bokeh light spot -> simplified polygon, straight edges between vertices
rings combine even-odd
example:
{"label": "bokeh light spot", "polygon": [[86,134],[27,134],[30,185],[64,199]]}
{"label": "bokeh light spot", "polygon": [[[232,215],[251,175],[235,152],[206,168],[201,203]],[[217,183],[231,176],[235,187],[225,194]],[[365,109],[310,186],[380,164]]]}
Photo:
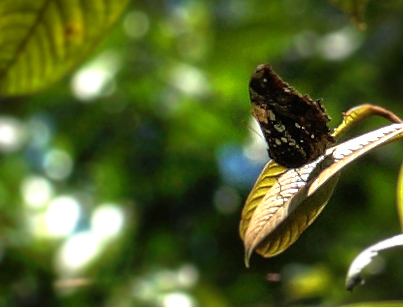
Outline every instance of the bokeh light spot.
{"label": "bokeh light spot", "polygon": [[318,43],[319,38],[317,34],[315,32],[311,31],[304,31],[302,32],[297,34],[294,41],[296,50],[298,54],[302,57],[308,57],[312,56],[317,53]]}
{"label": "bokeh light spot", "polygon": [[100,242],[94,234],[90,232],[82,232],[76,234],[69,238],[64,243],[59,251],[57,256],[55,265],[58,272],[65,275],[73,275],[80,272],[84,268],[96,258],[101,249]]}
{"label": "bokeh light spot", "polygon": [[50,236],[57,237],[62,237],[71,234],[74,230],[77,224],[80,214],[80,206],[78,202],[75,198],[68,196],[61,196],[51,201],[48,208],[45,216],[46,224],[47,229]]}
{"label": "bokeh light spot", "polygon": [[238,193],[234,188],[227,186],[222,186],[215,192],[214,199],[214,204],[217,211],[223,214],[230,214],[235,212],[238,208],[240,204],[240,197]]}
{"label": "bokeh light spot", "polygon": [[195,306],[194,300],[186,293],[178,292],[174,293],[171,293],[166,295],[163,299],[162,305],[165,307],[191,307]]}
{"label": "bokeh light spot", "polygon": [[83,71],[76,75],[73,82],[73,86],[74,92],[77,98],[84,101],[92,100],[98,96],[102,90],[103,87],[110,81],[112,77],[110,73],[106,71],[98,69],[94,69],[88,70]]}
{"label": "bokeh light spot", "polygon": [[143,37],[148,32],[149,28],[149,20],[148,16],[144,13],[139,11],[132,11],[127,14],[124,20],[123,26],[126,33],[129,37],[136,39]]}
{"label": "bokeh light spot", "polygon": [[52,133],[51,128],[49,124],[50,123],[46,121],[46,118],[40,117],[39,116],[31,119],[27,122],[27,131],[29,131],[30,138],[30,142],[35,146],[41,147],[47,145],[51,138]]}
{"label": "bokeh light spot", "polygon": [[73,166],[73,161],[69,154],[64,151],[58,149],[54,149],[49,151],[46,155],[44,159],[44,168],[47,175],[51,178],[57,180],[61,180],[67,178],[70,174],[72,170]]}
{"label": "bokeh light spot", "polygon": [[251,119],[248,125],[250,131],[250,135],[247,141],[243,147],[243,152],[246,157],[251,161],[258,164],[262,164],[268,161],[269,158],[267,150],[268,148],[267,144],[257,121],[251,116]]}
{"label": "bokeh light spot", "polygon": [[25,132],[24,125],[20,122],[14,118],[8,117],[2,116],[4,117],[0,117],[0,151],[5,152],[13,152],[21,148],[25,141]]}
{"label": "bokeh light spot", "polygon": [[91,229],[94,234],[99,236],[102,239],[106,239],[118,235],[121,231],[124,224],[124,213],[122,209],[118,205],[114,204],[104,204],[98,206],[94,211],[91,218]]}
{"label": "bokeh light spot", "polygon": [[23,181],[21,185],[21,192],[24,200],[27,205],[32,208],[37,209],[43,208],[46,204],[51,198],[54,192],[52,184],[45,178],[38,176],[27,176]]}
{"label": "bokeh light spot", "polygon": [[196,266],[192,264],[184,264],[180,268],[179,267],[177,279],[178,277],[178,284],[182,287],[189,288],[195,286],[199,279],[199,272]]}
{"label": "bokeh light spot", "polygon": [[132,293],[134,297],[136,297],[142,300],[152,300],[154,296],[155,292],[152,282],[148,280],[142,278],[138,278],[140,279],[135,280],[133,287]]}
{"label": "bokeh light spot", "polygon": [[359,46],[362,40],[357,30],[348,27],[343,29],[336,32],[330,33],[325,36],[321,41],[321,53],[324,58],[330,60],[341,60],[351,55]]}
{"label": "bokeh light spot", "polygon": [[204,74],[198,69],[192,66],[185,64],[178,64],[173,70],[171,78],[173,85],[178,89],[184,93],[194,96],[201,96],[206,95],[209,91],[209,85],[207,80]]}
{"label": "bokeh light spot", "polygon": [[261,171],[262,165],[253,163],[245,157],[243,152],[243,148],[236,144],[224,144],[216,151],[217,159],[219,168],[224,181],[230,185],[234,185],[245,186],[245,184],[252,184],[257,177],[260,171]]}
{"label": "bokeh light spot", "polygon": [[74,76],[72,82],[72,90],[74,95],[80,100],[84,102],[89,102],[101,96],[106,96],[112,94],[116,86],[115,85],[114,77],[120,66],[120,60],[117,54],[111,51],[107,51],[102,54],[96,59],[78,71]]}

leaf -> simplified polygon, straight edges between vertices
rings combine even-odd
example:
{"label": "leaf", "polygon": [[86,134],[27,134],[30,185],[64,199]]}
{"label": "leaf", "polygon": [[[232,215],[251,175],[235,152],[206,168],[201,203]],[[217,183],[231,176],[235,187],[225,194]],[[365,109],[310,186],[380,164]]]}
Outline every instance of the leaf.
{"label": "leaf", "polygon": [[315,173],[315,169],[319,169],[324,160],[324,156],[323,156],[299,169],[289,169],[283,176],[282,175],[257,207],[250,221],[250,223],[245,235],[244,246],[245,244],[245,263],[248,268],[251,254],[255,248],[257,253],[265,257],[272,257],[282,252],[295,242],[303,231],[310,225],[323,209],[330,197],[338,178],[336,177],[320,190],[315,196],[308,199],[306,197],[306,191],[308,179],[312,173]]}
{"label": "leaf", "polygon": [[343,120],[341,124],[334,130],[333,136],[338,140],[342,135],[364,119],[374,116],[378,116],[383,117],[388,120],[392,122],[403,122],[400,118],[393,113],[379,106],[368,104],[363,104],[350,109],[345,113],[343,115]]}
{"label": "leaf", "polygon": [[[250,193],[245,203],[242,213],[240,225],[240,235],[242,239],[244,239],[245,233],[254,211],[259,203],[278,179],[288,168],[281,166],[272,160],[270,160],[265,166]],[[339,139],[343,134],[359,122],[371,116],[375,116],[375,115],[383,117],[391,121],[398,122],[402,121],[398,117],[391,112],[381,107],[369,104],[363,104],[349,110],[344,114],[342,123],[336,128],[332,135],[335,139]]]}
{"label": "leaf", "polygon": [[360,30],[361,29],[365,29],[366,26],[364,20],[365,11],[368,1],[369,0],[331,0],[332,3],[345,13],[350,16],[350,17]]}
{"label": "leaf", "polygon": [[343,168],[367,152],[381,145],[388,144],[391,140],[395,141],[403,137],[403,126],[402,122],[397,124],[393,124],[376,130],[347,141],[337,146],[330,148],[326,151],[325,155],[331,155],[335,163],[329,167],[323,170],[311,184],[307,195],[310,196],[316,192],[322,185]]}
{"label": "leaf", "polygon": [[341,307],[403,307],[403,302],[395,301],[389,301],[387,302],[378,302],[362,303],[352,304],[340,306]]}
{"label": "leaf", "polygon": [[[327,186],[322,188],[321,193],[304,201],[298,208],[300,208],[289,216],[286,223],[280,225],[278,229],[273,231],[271,237],[272,241],[277,243],[273,245],[270,245],[271,240],[267,240],[268,245],[261,249],[257,248],[257,252],[268,257],[282,252],[297,239],[302,231],[311,224],[327,203],[334,187],[337,182],[337,178],[333,178]],[[241,237],[245,242],[245,234],[249,226],[250,220],[259,204],[277,181],[285,173],[287,169],[279,165],[271,159],[265,167],[256,182],[254,187],[250,193],[243,210],[240,226],[240,233]],[[378,106],[368,104],[364,104],[351,109],[344,114],[342,122],[333,133],[332,136],[338,139],[347,131],[359,122],[371,116],[381,116],[391,121],[397,122],[401,122],[401,119],[388,110]],[[288,233],[290,224],[301,231],[293,232],[297,236],[292,236]],[[248,266],[250,255],[245,254],[245,264]],[[282,240],[286,232],[288,240]],[[287,186],[282,186],[283,191]],[[308,221],[303,219],[308,216]],[[282,244],[277,244],[278,242],[282,242]]]}
{"label": "leaf", "polygon": [[89,53],[109,29],[120,15],[128,0],[40,0],[33,1],[29,0],[2,0],[0,4],[0,30],[2,34],[0,38],[0,96],[11,96],[28,94],[39,90],[60,78]]}
{"label": "leaf", "polygon": [[[327,203],[335,184],[337,183],[337,178],[333,178],[327,186],[321,188],[321,193],[304,201],[298,207],[298,209],[289,216],[286,223],[280,224],[279,228],[273,231],[271,238],[276,244],[270,245],[271,240],[267,240],[267,246],[261,249],[258,247],[257,252],[263,255],[273,256],[283,251],[297,239],[299,235],[293,237],[287,234],[288,241],[280,239],[290,230],[289,225],[294,225],[295,228],[300,229],[300,234],[308,225],[304,219],[308,216],[308,222],[312,223],[315,218],[321,211]],[[288,169],[279,165],[271,159],[264,168],[261,173],[247,199],[243,211],[240,226],[240,236],[245,242],[245,234],[255,210],[260,203],[279,179]],[[351,109],[344,114],[342,122],[333,133],[332,136],[338,139],[347,131],[359,122],[371,116],[381,116],[393,122],[401,122],[401,119],[388,110],[378,106],[368,104],[364,104]],[[245,261],[247,267],[248,265],[250,254],[245,256]],[[281,247],[278,243],[280,240],[285,247]],[[281,189],[286,190],[285,185]],[[295,234],[299,232],[292,232]]]}
{"label": "leaf", "polygon": [[240,235],[243,240],[248,226],[253,213],[257,206],[261,201],[267,193],[270,188],[275,184],[279,176],[280,176],[288,169],[282,166],[281,166],[272,160],[270,160],[266,165],[262,171],[255,184],[247,199],[244,207],[242,213],[240,225]]}
{"label": "leaf", "polygon": [[354,287],[363,282],[363,280],[360,275],[362,271],[367,265],[371,263],[373,258],[378,255],[379,252],[391,248],[403,246],[403,233],[379,242],[369,247],[362,252],[354,259],[349,268],[346,280],[346,286],[347,290],[353,290]]}
{"label": "leaf", "polygon": [[392,140],[397,140],[403,137],[403,123],[387,126],[355,138],[346,142],[328,149],[325,155],[321,156],[316,160],[297,169],[290,169],[278,178],[276,182],[269,190],[267,194],[260,202],[253,213],[246,231],[244,240],[245,250],[245,262],[247,266],[253,249],[264,257],[272,257],[282,252],[298,239],[301,234],[316,218],[323,209],[330,197],[337,180],[339,171],[356,159],[371,150]]}
{"label": "leaf", "polygon": [[402,165],[401,164],[399,175],[397,187],[397,209],[400,223],[402,231],[403,231],[403,162]]}

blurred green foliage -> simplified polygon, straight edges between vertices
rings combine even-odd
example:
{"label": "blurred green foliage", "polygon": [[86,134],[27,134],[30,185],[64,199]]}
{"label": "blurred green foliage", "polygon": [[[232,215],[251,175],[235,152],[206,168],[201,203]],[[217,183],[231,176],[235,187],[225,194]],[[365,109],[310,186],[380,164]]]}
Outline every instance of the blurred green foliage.
{"label": "blurred green foliage", "polygon": [[[365,157],[344,171],[326,210],[289,250],[277,257],[268,259],[253,257],[251,269],[244,269],[242,244],[237,232],[241,207],[267,158],[252,159],[247,155],[265,152],[263,139],[256,145],[257,136],[252,125],[247,87],[249,78],[256,65],[267,62],[298,91],[323,100],[336,128],[344,111],[363,102],[378,104],[402,116],[403,78],[400,67],[402,60],[402,6],[400,1],[369,1],[366,13],[367,31],[362,33],[336,8],[327,2],[290,0],[278,1],[250,0],[190,1],[153,0],[140,2],[132,1],[96,53],[80,68],[43,92],[27,97],[1,98],[0,137],[2,160],[0,167],[1,269],[0,305],[33,306],[272,306],[334,306],[355,302],[403,299],[401,271],[403,260],[399,251],[385,253],[364,286],[351,293],[344,290],[344,279],[349,263],[361,249],[400,231],[396,210],[396,184],[402,144],[389,145]],[[373,119],[359,126],[349,134],[358,134],[386,123],[381,119]]]}
{"label": "blurred green foliage", "polygon": [[0,91],[2,96],[21,95],[38,91],[61,77],[82,59],[106,33],[119,16],[128,1],[124,0],[89,0],[84,3],[78,1],[54,0],[47,1],[43,0],[34,1],[24,0],[5,0],[0,3],[0,15],[2,16],[0,26],[0,47],[1,51],[0,62]]}

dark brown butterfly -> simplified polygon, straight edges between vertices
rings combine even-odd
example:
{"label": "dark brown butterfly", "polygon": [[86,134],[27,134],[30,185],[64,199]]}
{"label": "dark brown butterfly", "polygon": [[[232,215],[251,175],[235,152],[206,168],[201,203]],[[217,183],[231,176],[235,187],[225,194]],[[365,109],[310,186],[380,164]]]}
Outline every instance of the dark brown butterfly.
{"label": "dark brown butterfly", "polygon": [[319,100],[314,101],[307,95],[301,95],[295,90],[277,76],[268,65],[260,64],[256,69],[251,78],[249,86],[250,98],[253,105],[253,114],[259,123],[269,147],[268,151],[271,158],[279,164],[289,168],[294,168],[299,167],[315,159],[319,156],[324,153],[327,146],[335,141],[331,134],[327,124],[330,120]]}

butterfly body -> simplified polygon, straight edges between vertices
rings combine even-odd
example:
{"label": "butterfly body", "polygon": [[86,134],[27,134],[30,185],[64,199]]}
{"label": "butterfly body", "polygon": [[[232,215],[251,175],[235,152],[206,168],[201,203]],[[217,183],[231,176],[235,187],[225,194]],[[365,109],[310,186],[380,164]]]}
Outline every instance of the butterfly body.
{"label": "butterfly body", "polygon": [[327,124],[330,120],[319,100],[315,102],[306,95],[302,96],[276,75],[268,65],[263,64],[258,66],[252,76],[249,86],[250,97],[253,107],[253,114],[259,123],[265,138],[269,146],[269,156],[279,164],[289,168],[294,168],[299,167],[315,159],[320,155],[324,153],[328,145],[335,141],[331,134]]}

